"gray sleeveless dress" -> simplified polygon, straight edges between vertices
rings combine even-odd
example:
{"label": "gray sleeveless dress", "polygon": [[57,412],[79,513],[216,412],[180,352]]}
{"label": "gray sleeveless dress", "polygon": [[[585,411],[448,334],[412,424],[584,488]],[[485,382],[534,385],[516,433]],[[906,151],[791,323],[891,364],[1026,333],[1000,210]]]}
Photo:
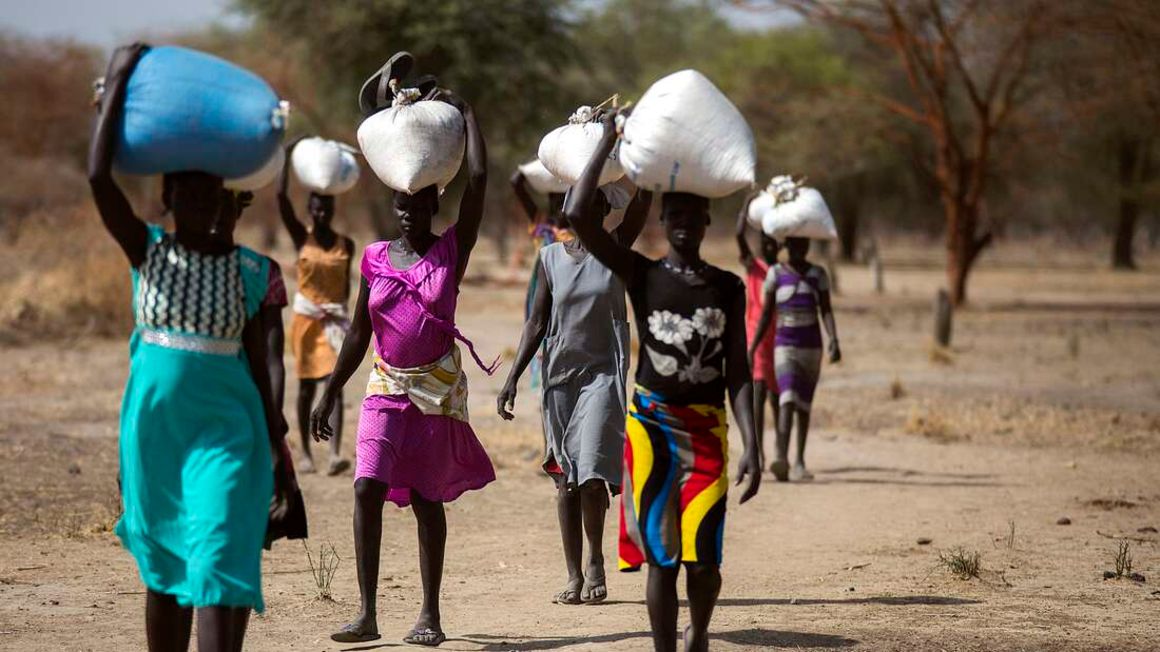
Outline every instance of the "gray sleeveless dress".
{"label": "gray sleeveless dress", "polygon": [[555,243],[541,249],[539,254],[547,290],[551,293],[552,305],[544,346],[544,360],[542,368],[542,404],[545,445],[544,469],[560,483],[574,488],[590,480],[604,481],[615,494],[621,486],[626,409],[626,386],[630,339],[624,287],[620,280],[590,254],[581,250],[569,250],[564,243]]}

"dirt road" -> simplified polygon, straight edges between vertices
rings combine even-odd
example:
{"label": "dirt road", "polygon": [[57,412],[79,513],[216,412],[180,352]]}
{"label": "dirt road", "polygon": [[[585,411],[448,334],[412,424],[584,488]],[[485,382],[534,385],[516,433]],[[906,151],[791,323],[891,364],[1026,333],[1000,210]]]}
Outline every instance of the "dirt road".
{"label": "dirt road", "polygon": [[[722,597],[713,621],[713,650],[1160,650],[1160,534],[1160,478],[1160,305],[1160,274],[1121,275],[1054,272],[1031,277],[1025,270],[980,271],[973,284],[975,307],[959,314],[953,350],[933,353],[928,343],[930,297],[941,278],[937,270],[907,270],[890,276],[887,297],[874,296],[862,272],[843,269],[838,318],[846,362],[824,368],[808,459],[818,479],[811,484],[775,484],[767,474],[760,496],[745,506],[729,505]],[[116,417],[127,361],[123,342],[83,341],[2,350],[8,371],[0,385],[0,645],[3,650],[143,650],[142,588],[130,558],[107,531],[115,513]],[[473,422],[498,466],[499,481],[448,506],[450,535],[443,608],[448,650],[650,650],[641,575],[611,574],[608,604],[569,608],[549,603],[563,579],[551,484],[535,470],[541,448],[535,394],[523,389],[516,422],[507,425],[494,416],[494,397],[502,380],[471,373]],[[327,638],[358,609],[350,521],[350,478],[304,477],[314,550],[332,543],[340,557],[331,600],[319,599],[302,544],[281,542],[265,558],[266,613],[252,621],[247,650],[374,650],[401,647],[420,595],[413,520],[409,513],[387,507],[380,589],[382,642],[340,647]],[[464,291],[460,324],[486,353],[514,348],[522,315],[520,289],[475,285]],[[980,578],[959,580],[939,564],[939,555],[957,548],[981,554]],[[1123,539],[1145,583],[1102,579]],[[614,559],[616,531],[610,518],[605,552]],[[346,403],[355,409],[359,382],[352,381]],[[358,411],[347,411],[350,434]]]}

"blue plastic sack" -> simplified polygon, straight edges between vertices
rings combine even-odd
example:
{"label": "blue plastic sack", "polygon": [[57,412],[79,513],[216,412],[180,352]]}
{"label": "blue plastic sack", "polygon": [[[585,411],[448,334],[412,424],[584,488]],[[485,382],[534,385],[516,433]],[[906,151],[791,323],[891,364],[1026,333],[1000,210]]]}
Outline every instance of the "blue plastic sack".
{"label": "blue plastic sack", "polygon": [[227,178],[245,177],[259,169],[280,145],[285,126],[285,113],[276,94],[264,80],[251,72],[212,55],[176,46],[153,47],[143,53],[127,83],[122,122],[118,135],[115,164],[121,172],[132,174],[156,174],[184,171],[201,171]]}

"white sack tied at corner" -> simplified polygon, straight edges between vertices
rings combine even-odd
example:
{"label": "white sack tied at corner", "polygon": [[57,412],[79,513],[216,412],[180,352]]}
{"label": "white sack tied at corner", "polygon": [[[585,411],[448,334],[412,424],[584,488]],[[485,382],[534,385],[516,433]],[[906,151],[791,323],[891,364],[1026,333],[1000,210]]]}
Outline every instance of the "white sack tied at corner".
{"label": "white sack tied at corner", "polygon": [[397,94],[392,106],[377,112],[365,119],[358,128],[357,136],[361,151],[371,168],[384,184],[396,191],[413,194],[428,186],[434,185],[441,189],[448,185],[458,172],[464,158],[466,141],[465,122],[461,114],[455,107],[438,100],[413,101],[418,94],[417,89],[404,89]]}
{"label": "white sack tied at corner", "polygon": [[[581,106],[571,116],[568,123],[550,132],[542,139],[538,149],[538,158],[545,168],[554,175],[569,185],[577,183],[599,145],[604,133],[604,127],[601,123],[593,121],[594,111],[590,106]],[[615,148],[605,163],[599,178],[599,186],[614,182],[624,175],[624,170],[618,159]]]}
{"label": "white sack tied at corner", "polygon": [[538,158],[522,164],[518,168],[533,190],[542,194],[563,193],[569,189],[569,184],[558,178],[545,168]]}
{"label": "white sack tied at corner", "polygon": [[753,185],[755,181],[756,153],[755,141],[748,123],[728,98],[702,73],[690,69],[671,74],[655,82],[641,98],[623,125],[618,158],[627,175],[637,186],[656,192],[685,192],[712,198],[722,197]]}
{"label": "white sack tied at corner", "polygon": [[313,192],[323,195],[339,195],[353,188],[359,179],[360,169],[356,156],[357,150],[343,143],[318,137],[304,138],[294,146],[291,158],[291,164],[296,176],[302,185]]}
{"label": "white sack tied at corner", "polygon": [[824,240],[837,240],[838,236],[834,219],[821,193],[814,188],[802,185],[788,176],[778,176],[749,204],[748,219],[751,224],[758,226],[769,236],[778,239],[797,237]]}
{"label": "white sack tied at corner", "polygon": [[285,153],[282,147],[277,147],[268,161],[256,171],[244,177],[224,180],[223,186],[227,189],[242,192],[246,191],[254,192],[272,183],[284,167],[285,159]]}

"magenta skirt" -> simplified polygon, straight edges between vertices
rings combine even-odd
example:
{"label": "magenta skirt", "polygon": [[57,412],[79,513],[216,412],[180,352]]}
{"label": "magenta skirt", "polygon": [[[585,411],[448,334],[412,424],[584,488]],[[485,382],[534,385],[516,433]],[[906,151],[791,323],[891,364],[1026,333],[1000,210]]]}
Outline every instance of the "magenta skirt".
{"label": "magenta skirt", "polygon": [[449,502],[454,500],[467,491],[480,489],[495,480],[495,472],[489,457],[469,424],[449,417],[423,414],[404,396],[387,396],[375,395],[364,398],[361,410],[356,447],[356,479],[371,478],[387,485],[386,499],[402,507],[410,505],[412,489],[428,501]]}

